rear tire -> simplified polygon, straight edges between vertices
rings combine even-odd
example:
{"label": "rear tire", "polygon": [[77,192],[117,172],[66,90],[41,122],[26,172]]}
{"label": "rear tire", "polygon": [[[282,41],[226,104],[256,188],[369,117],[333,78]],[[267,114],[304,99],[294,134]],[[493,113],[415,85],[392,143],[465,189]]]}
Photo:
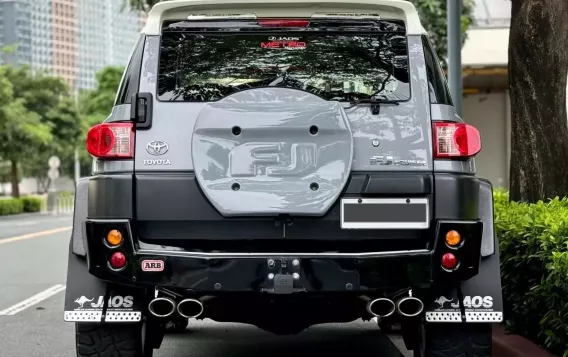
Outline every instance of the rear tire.
{"label": "rear tire", "polygon": [[131,324],[117,323],[111,324],[89,323],[76,323],[76,351],[78,357],[112,357],[116,356],[127,357],[153,357],[153,348],[145,343],[143,324]]}
{"label": "rear tire", "polygon": [[492,335],[492,325],[483,323],[478,324],[474,323],[455,324],[449,323],[434,323],[430,324],[426,324],[422,330],[423,335],[420,349],[415,351],[415,357],[452,357],[456,356],[463,357],[491,357]]}

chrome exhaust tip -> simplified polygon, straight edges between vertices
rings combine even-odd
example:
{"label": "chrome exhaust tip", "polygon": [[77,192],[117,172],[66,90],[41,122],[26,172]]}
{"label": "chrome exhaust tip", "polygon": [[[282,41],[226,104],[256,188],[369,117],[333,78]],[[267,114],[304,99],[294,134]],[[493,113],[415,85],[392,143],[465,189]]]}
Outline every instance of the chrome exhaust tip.
{"label": "chrome exhaust tip", "polygon": [[183,317],[188,318],[195,318],[199,316],[203,313],[204,309],[203,304],[199,300],[193,299],[184,299],[178,304],[177,309],[178,313]]}
{"label": "chrome exhaust tip", "polygon": [[421,314],[424,308],[423,302],[419,299],[414,297],[406,297],[399,300],[396,305],[398,313],[403,316],[408,317],[413,317],[417,316]]}
{"label": "chrome exhaust tip", "polygon": [[395,312],[396,308],[395,304],[392,300],[385,298],[379,298],[371,301],[367,304],[367,310],[371,315],[384,318],[391,316]]}
{"label": "chrome exhaust tip", "polygon": [[163,318],[167,317],[171,315],[175,312],[176,306],[175,301],[169,298],[163,297],[159,297],[154,299],[149,303],[148,308],[149,311],[153,316]]}

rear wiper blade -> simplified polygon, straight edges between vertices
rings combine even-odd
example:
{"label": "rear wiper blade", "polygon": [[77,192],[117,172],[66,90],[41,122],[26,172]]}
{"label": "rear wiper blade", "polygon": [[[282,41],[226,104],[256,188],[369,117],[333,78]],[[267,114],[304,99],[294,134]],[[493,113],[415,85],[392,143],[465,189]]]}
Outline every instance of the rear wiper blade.
{"label": "rear wiper blade", "polygon": [[374,98],[364,98],[366,99],[361,99],[354,101],[351,102],[351,106],[343,109],[350,109],[360,104],[371,104],[371,111],[373,115],[378,115],[380,112],[380,106],[384,104],[397,106],[400,105],[400,101],[382,100]]}

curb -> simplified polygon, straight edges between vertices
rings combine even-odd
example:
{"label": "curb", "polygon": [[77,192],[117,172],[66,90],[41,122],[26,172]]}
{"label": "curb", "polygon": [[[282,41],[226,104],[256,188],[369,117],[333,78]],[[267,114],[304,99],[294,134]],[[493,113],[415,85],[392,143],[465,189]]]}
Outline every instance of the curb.
{"label": "curb", "polygon": [[1,215],[0,217],[0,221],[3,221],[16,220],[20,218],[31,218],[36,217],[57,216],[70,215],[73,213],[71,212],[61,212],[54,214],[50,212],[26,212],[28,213],[24,213],[5,215]]}
{"label": "curb", "polygon": [[16,218],[23,218],[28,217],[43,216],[47,215],[50,213],[38,212],[29,212],[25,213],[20,213],[16,214],[2,215],[0,216],[0,220],[8,220]]}
{"label": "curb", "polygon": [[496,357],[557,357],[543,349],[534,343],[520,336],[512,334],[508,334],[501,325],[493,325],[492,344],[492,355]]}

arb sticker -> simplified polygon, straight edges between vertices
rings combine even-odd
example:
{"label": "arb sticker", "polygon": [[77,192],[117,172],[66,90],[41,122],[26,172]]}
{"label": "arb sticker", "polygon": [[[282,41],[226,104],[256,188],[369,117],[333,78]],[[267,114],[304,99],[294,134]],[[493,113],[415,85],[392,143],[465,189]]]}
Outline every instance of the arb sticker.
{"label": "arb sticker", "polygon": [[160,260],[143,260],[142,263],[142,271],[149,272],[156,272],[163,271],[164,269],[164,262]]}

